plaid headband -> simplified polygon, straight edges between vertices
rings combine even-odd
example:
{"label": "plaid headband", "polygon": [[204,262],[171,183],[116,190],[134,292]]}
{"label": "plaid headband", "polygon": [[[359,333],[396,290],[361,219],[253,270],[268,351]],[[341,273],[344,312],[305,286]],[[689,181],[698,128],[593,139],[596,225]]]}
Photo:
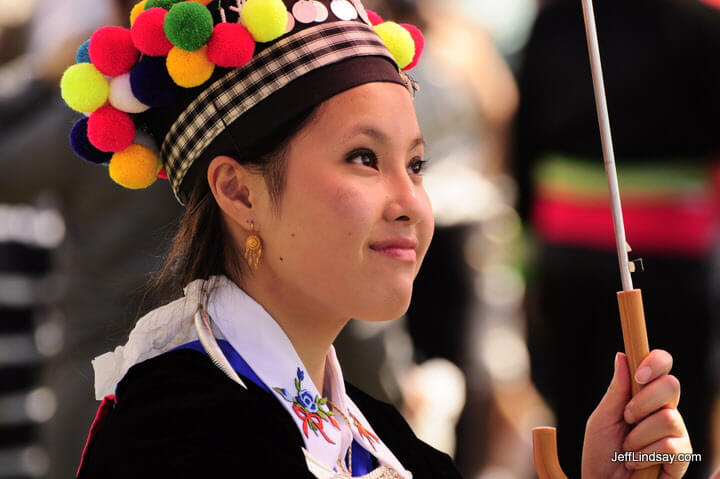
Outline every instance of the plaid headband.
{"label": "plaid headband", "polygon": [[393,61],[392,56],[383,42],[370,26],[358,22],[346,23],[335,22],[318,25],[283,39],[264,51],[245,66],[232,71],[207,89],[184,111],[170,129],[163,142],[161,152],[165,162],[166,173],[177,198],[182,204],[185,199],[178,191],[189,168],[205,150],[210,143],[222,133],[225,127],[273,93],[281,89],[294,80],[313,70],[356,56],[383,56]]}

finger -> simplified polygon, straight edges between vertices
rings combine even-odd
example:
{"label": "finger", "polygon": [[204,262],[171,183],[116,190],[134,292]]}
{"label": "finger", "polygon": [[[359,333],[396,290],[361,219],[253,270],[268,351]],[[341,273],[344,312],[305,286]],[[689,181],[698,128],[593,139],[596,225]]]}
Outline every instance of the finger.
{"label": "finger", "polygon": [[679,402],[680,394],[680,382],[674,375],[666,375],[656,379],[647,385],[632,398],[625,408],[624,413],[624,417],[627,423],[632,424],[640,421],[652,413],[662,408],[668,408],[672,409],[676,408]]}
{"label": "finger", "polygon": [[601,427],[623,422],[623,412],[631,396],[631,384],[628,363],[625,353],[617,353],[614,362],[614,373],[610,383],[606,392],[596,408],[588,420]]}
{"label": "finger", "polygon": [[644,469],[657,464],[662,464],[662,472],[670,478],[679,478],[683,476],[689,467],[689,462],[679,460],[678,455],[682,453],[687,454],[692,453],[692,447],[690,446],[689,439],[686,437],[666,437],[636,452],[633,452],[633,460],[629,460],[625,462],[625,467],[632,470],[639,469]]}
{"label": "finger", "polygon": [[646,384],[659,377],[670,372],[673,364],[673,358],[668,352],[660,349],[655,349],[648,354],[640,363],[637,368],[634,375],[635,381],[641,384]]}
{"label": "finger", "polygon": [[687,435],[687,430],[681,415],[677,409],[664,408],[654,413],[638,423],[630,432],[625,439],[623,443],[623,451],[637,451],[667,436],[680,437]]}

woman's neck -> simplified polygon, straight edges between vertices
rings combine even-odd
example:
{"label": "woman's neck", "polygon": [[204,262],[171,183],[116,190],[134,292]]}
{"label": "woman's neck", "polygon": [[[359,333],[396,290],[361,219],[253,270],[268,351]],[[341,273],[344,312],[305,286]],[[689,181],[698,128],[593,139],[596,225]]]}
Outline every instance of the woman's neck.
{"label": "woman's neck", "polygon": [[253,280],[242,286],[243,290],[262,306],[267,311],[283,330],[288,337],[305,367],[309,376],[315,385],[320,394],[324,394],[325,361],[328,350],[349,319],[333,317],[320,307],[308,301],[307,292],[294,292],[274,286],[264,285],[261,281]]}

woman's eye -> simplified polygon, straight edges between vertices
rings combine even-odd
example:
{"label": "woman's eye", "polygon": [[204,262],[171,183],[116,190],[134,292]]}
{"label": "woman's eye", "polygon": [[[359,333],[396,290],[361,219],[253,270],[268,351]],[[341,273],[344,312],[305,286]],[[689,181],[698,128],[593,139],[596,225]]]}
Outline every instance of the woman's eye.
{"label": "woman's eye", "polygon": [[348,161],[366,166],[377,169],[377,159],[376,155],[372,152],[368,151],[362,151],[354,154],[348,158]]}
{"label": "woman's eye", "polygon": [[421,158],[416,158],[409,164],[408,168],[412,173],[417,175],[421,175],[425,172],[427,160],[419,159]]}

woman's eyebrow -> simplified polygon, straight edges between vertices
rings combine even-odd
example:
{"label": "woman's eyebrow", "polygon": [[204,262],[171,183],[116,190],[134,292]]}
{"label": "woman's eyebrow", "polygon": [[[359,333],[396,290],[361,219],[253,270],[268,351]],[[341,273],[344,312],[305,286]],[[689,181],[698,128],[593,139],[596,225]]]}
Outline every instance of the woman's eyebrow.
{"label": "woman's eyebrow", "polygon": [[[390,136],[383,132],[371,126],[365,125],[359,125],[350,131],[343,139],[343,140],[347,141],[358,135],[363,135],[368,136],[382,143],[390,143]],[[419,146],[426,147],[426,142],[421,134],[412,141],[408,149],[411,150]]]}

